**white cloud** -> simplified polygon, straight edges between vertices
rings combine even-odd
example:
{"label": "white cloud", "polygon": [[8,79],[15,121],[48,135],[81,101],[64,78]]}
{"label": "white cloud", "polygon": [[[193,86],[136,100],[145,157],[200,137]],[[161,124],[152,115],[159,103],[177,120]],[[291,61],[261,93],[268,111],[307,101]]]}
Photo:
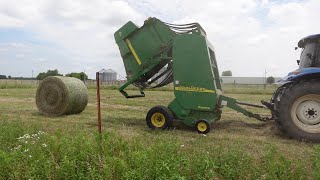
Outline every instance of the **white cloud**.
{"label": "white cloud", "polygon": [[[7,14],[6,19],[0,27],[23,27],[24,30],[31,32],[37,40],[51,43],[53,51],[57,47],[65,53],[69,59],[64,60],[66,63],[77,64],[74,71],[85,69],[88,64],[102,63],[102,67],[106,67],[116,60],[118,68],[121,63],[121,59],[114,56],[110,57],[110,54],[118,54],[118,50],[113,38],[113,32],[129,20],[137,21],[142,23],[144,19],[142,15],[128,5],[128,3],[123,1],[107,1],[99,0],[93,1],[49,0],[44,0],[41,4],[36,1],[29,0],[23,3],[16,1],[0,1],[0,14]],[[56,67],[60,69],[65,65],[61,64]],[[88,73],[93,74],[98,69]],[[46,58],[51,59],[49,53]],[[111,66],[107,68],[113,68]]]}
{"label": "white cloud", "polygon": [[[295,60],[299,55],[293,48],[299,39],[310,34],[319,33],[320,27],[314,20],[320,15],[320,1],[315,0],[284,2],[261,0],[202,1],[200,4],[190,0],[143,0],[139,1],[127,0],[96,0],[92,1],[82,0],[75,1],[69,0],[44,0],[40,1],[32,0],[19,1],[15,0],[8,1],[0,0],[0,28],[13,28],[22,29],[30,33],[35,41],[46,42],[42,44],[27,44],[32,47],[17,48],[13,45],[19,45],[19,39],[6,46],[0,46],[0,54],[11,52],[17,53],[16,57],[22,59],[19,54],[24,54],[24,59],[32,64],[38,64],[33,59],[41,58],[47,60],[40,65],[31,65],[40,71],[50,67],[61,69],[61,71],[81,71],[85,69],[92,78],[95,72],[103,68],[113,68],[124,76],[124,68],[116,45],[113,38],[113,33],[130,19],[138,25],[142,25],[144,20],[149,16],[158,17],[164,21],[172,23],[182,23],[199,22],[205,29],[209,39],[215,48],[220,71],[231,69],[234,76],[262,76],[266,67],[269,75],[281,76],[296,68]],[[12,72],[16,68],[12,67]]]}
{"label": "white cloud", "polygon": [[24,23],[23,21],[13,17],[8,16],[4,14],[0,14],[0,28],[7,27],[21,27],[25,24]]}
{"label": "white cloud", "polygon": [[7,52],[9,50],[6,48],[1,48],[0,46],[0,53],[3,52]]}

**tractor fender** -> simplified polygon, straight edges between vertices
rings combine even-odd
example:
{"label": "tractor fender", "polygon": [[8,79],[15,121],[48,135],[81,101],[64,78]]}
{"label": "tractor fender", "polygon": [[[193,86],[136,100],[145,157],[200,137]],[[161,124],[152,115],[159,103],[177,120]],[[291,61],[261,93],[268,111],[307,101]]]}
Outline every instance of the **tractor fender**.
{"label": "tractor fender", "polygon": [[279,84],[286,84],[286,83],[298,81],[302,79],[310,79],[319,78],[320,76],[320,68],[310,67],[311,68],[306,68],[298,69],[289,73],[287,73],[289,74],[278,81],[276,82]]}

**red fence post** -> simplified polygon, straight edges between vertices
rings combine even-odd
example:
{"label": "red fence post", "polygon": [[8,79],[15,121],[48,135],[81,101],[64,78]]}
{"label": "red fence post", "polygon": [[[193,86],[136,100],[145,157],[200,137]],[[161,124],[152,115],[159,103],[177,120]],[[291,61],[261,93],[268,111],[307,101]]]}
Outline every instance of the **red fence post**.
{"label": "red fence post", "polygon": [[98,110],[98,131],[101,135],[102,130],[101,129],[101,116],[100,101],[100,83],[99,76],[99,72],[97,72],[96,75],[97,90],[97,94]]}

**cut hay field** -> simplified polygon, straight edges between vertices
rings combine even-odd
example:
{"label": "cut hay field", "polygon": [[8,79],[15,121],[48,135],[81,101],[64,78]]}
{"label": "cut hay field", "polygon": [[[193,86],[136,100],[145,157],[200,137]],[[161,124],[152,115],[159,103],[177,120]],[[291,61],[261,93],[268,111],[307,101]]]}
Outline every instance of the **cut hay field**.
{"label": "cut hay field", "polygon": [[[175,130],[153,131],[147,128],[145,118],[148,109],[156,105],[167,105],[174,97],[172,91],[148,91],[145,98],[125,99],[118,91],[105,89],[101,90],[102,98],[101,102],[102,108],[103,133],[101,137],[97,133],[97,122],[96,93],[95,89],[89,89],[89,104],[82,114],[58,117],[46,117],[38,113],[35,103],[36,88],[0,89],[0,179],[320,179],[320,145],[302,142],[285,138],[272,122],[262,123],[227,108],[223,109],[222,119],[214,124],[210,133],[206,135],[197,134],[195,130],[186,127],[175,121]],[[266,93],[241,94],[246,91],[234,91],[230,88],[227,95],[246,102],[257,103],[262,99],[269,100],[272,89]],[[253,111],[267,114],[269,112],[250,108]]]}

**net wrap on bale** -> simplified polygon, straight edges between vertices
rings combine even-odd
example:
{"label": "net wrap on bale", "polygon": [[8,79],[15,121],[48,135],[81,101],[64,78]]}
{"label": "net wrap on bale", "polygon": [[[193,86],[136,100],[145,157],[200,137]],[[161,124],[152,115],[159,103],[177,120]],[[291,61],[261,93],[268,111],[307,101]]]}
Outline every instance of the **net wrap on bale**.
{"label": "net wrap on bale", "polygon": [[36,104],[40,112],[45,115],[53,116],[57,116],[71,114],[76,114],[82,112],[85,108],[88,102],[88,92],[86,87],[82,81],[76,78],[70,77],[55,76],[51,76],[44,79],[40,84],[37,90],[36,95]]}

